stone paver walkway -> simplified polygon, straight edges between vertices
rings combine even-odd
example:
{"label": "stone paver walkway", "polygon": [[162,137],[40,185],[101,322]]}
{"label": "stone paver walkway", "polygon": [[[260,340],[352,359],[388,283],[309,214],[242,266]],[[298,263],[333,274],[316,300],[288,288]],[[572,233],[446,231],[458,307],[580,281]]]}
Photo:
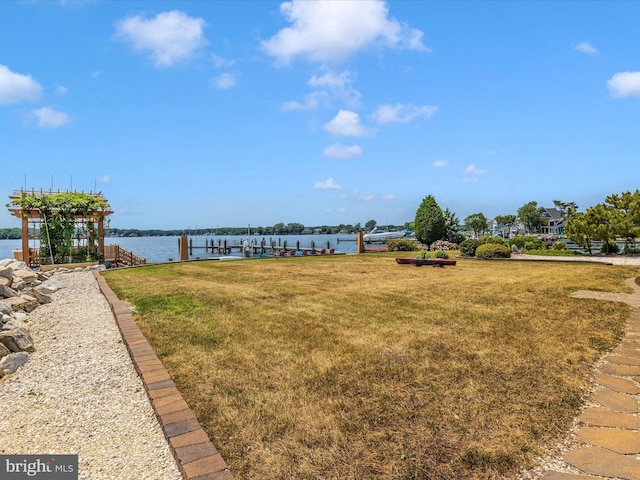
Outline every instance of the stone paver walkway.
{"label": "stone paver walkway", "polygon": [[626,281],[633,290],[633,294],[579,291],[572,296],[579,298],[591,298],[625,302],[633,307],[632,313],[627,325],[626,334],[620,345],[615,348],[610,356],[606,357],[595,378],[597,387],[590,398],[590,404],[597,405],[585,409],[579,418],[581,426],[577,433],[576,439],[580,444],[579,448],[564,452],[563,461],[579,474],[548,470],[542,475],[542,480],[571,480],[609,478],[629,480],[640,480],[640,378],[640,288],[632,278]]}

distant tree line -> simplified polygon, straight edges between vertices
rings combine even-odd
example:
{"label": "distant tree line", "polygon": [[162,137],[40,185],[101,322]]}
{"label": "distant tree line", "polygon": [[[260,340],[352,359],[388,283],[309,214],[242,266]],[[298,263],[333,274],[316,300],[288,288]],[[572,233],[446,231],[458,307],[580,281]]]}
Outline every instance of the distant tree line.
{"label": "distant tree line", "polygon": [[21,237],[21,229],[19,228],[0,228],[0,239],[20,239]]}

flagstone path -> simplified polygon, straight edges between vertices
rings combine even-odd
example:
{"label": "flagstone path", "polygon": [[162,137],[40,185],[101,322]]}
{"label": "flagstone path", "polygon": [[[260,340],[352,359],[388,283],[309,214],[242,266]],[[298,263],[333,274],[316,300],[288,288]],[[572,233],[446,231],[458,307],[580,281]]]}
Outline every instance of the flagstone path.
{"label": "flagstone path", "polygon": [[567,467],[566,471],[547,470],[542,476],[542,480],[570,480],[611,478],[629,480],[640,480],[640,300],[640,287],[635,283],[635,279],[630,279],[626,282],[633,290],[632,294],[588,291],[578,291],[572,295],[577,298],[592,298],[604,300],[625,302],[633,307],[631,316],[627,324],[626,335],[622,341],[602,363],[595,377],[596,388],[588,401],[593,406],[585,409],[579,418],[580,426],[575,439],[579,444],[579,448],[564,452],[563,460]]}

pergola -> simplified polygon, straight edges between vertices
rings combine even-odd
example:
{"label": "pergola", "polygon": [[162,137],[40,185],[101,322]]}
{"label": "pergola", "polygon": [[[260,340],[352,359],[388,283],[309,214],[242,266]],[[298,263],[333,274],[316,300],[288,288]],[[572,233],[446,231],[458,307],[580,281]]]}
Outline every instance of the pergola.
{"label": "pergola", "polygon": [[[70,193],[77,194],[81,192],[72,192],[25,190],[17,190],[10,196],[11,202],[8,209],[12,215],[22,220],[22,260],[29,266],[35,266],[39,264],[38,254],[40,246],[40,240],[37,234],[43,227],[47,229],[46,220],[39,209],[30,206],[20,205],[20,200],[29,195],[36,198],[51,197],[61,194]],[[87,212],[72,214],[75,219],[76,231],[81,231],[88,223],[97,224],[97,245],[98,255],[103,257],[105,252],[104,237],[104,228],[105,218],[112,213],[107,201],[101,192],[85,194],[83,191],[82,194],[100,200],[101,207]],[[87,241],[86,237],[82,237],[79,233],[73,237],[74,245],[80,246]],[[30,241],[34,243],[34,248],[30,248]]]}

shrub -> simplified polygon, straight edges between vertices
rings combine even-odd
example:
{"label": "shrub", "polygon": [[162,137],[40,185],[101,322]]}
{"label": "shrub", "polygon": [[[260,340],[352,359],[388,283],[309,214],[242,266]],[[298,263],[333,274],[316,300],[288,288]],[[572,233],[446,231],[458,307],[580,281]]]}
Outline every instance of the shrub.
{"label": "shrub", "polygon": [[566,248],[566,243],[559,241],[557,241],[553,243],[552,248],[555,250],[565,250]]}
{"label": "shrub", "polygon": [[511,251],[509,247],[505,245],[486,243],[488,244],[481,245],[477,247],[475,256],[479,258],[485,258],[483,259],[494,258],[511,258]]}
{"label": "shrub", "polygon": [[388,240],[386,243],[388,251],[412,251],[417,250],[417,243],[413,240],[403,238],[398,239]]}
{"label": "shrub", "polygon": [[640,255],[640,248],[630,247],[628,248],[627,249],[627,254],[630,255]]}
{"label": "shrub", "polygon": [[480,240],[482,244],[496,244],[505,245],[505,242],[503,238],[489,235],[486,235],[482,237],[481,236]]}
{"label": "shrub", "polygon": [[439,258],[448,259],[449,257],[448,253],[444,251],[437,251],[435,254],[435,258]]}
{"label": "shrub", "polygon": [[430,245],[430,250],[433,251],[445,251],[458,250],[459,247],[458,244],[444,240],[438,240]]}
{"label": "shrub", "polygon": [[472,257],[476,255],[476,250],[481,244],[480,240],[472,239],[465,239],[460,245],[460,251],[462,256],[467,256]]}
{"label": "shrub", "polygon": [[607,254],[616,254],[619,252],[619,248],[618,244],[612,241],[609,241],[605,243],[604,242],[600,250],[600,253]]}

